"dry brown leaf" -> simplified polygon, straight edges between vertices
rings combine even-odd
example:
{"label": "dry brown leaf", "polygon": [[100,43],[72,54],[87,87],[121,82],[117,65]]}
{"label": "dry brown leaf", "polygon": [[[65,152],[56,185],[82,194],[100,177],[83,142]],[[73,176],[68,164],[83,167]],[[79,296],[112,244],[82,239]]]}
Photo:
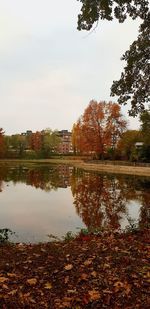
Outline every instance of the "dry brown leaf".
{"label": "dry brown leaf", "polygon": [[99,292],[95,290],[90,290],[92,291],[88,291],[89,297],[90,295],[90,300],[92,300],[92,301],[100,299],[100,293]]}
{"label": "dry brown leaf", "polygon": [[71,264],[66,265],[64,268],[66,268],[64,269],[68,271],[72,269],[73,267],[73,265]]}
{"label": "dry brown leaf", "polygon": [[110,265],[107,263],[105,263],[103,267],[106,268],[110,268]]}
{"label": "dry brown leaf", "polygon": [[17,289],[11,291],[7,294],[9,295],[13,295],[12,296],[16,294],[17,293]]}
{"label": "dry brown leaf", "polygon": [[85,266],[90,266],[88,265],[92,264],[92,259],[87,259],[84,263]]}
{"label": "dry brown leaf", "polygon": [[37,283],[37,279],[35,278],[30,278],[32,279],[27,279],[27,281],[26,282],[30,285],[36,285]]}
{"label": "dry brown leaf", "polygon": [[122,282],[118,281],[114,283],[115,291],[116,292],[117,292],[124,287],[124,284]]}
{"label": "dry brown leaf", "polygon": [[8,281],[8,278],[4,277],[0,277],[0,283],[5,283],[3,282]]}
{"label": "dry brown leaf", "polygon": [[7,285],[5,284],[3,284],[2,287],[4,289],[9,289]]}
{"label": "dry brown leaf", "polygon": [[14,273],[7,273],[8,277],[13,278],[13,277],[17,277],[18,276]]}
{"label": "dry brown leaf", "polygon": [[97,277],[97,273],[98,272],[94,271],[90,274],[95,278]]}
{"label": "dry brown leaf", "polygon": [[26,293],[23,295],[26,299],[27,298],[30,296],[30,292]]}
{"label": "dry brown leaf", "polygon": [[64,280],[64,282],[66,285],[69,281],[69,276],[66,276]]}
{"label": "dry brown leaf", "polygon": [[124,287],[124,284],[122,282],[118,281],[114,283],[114,286],[120,288]]}
{"label": "dry brown leaf", "polygon": [[88,275],[86,273],[82,273],[81,275],[81,279],[84,280],[88,280]]}
{"label": "dry brown leaf", "polygon": [[70,290],[67,290],[67,293],[72,294],[73,294],[77,292],[76,289],[72,290],[74,289]]}
{"label": "dry brown leaf", "polygon": [[61,308],[70,308],[71,304],[72,303],[66,301],[61,304]]}
{"label": "dry brown leaf", "polygon": [[131,285],[129,284],[128,283],[125,287],[125,294],[128,295],[131,291]]}

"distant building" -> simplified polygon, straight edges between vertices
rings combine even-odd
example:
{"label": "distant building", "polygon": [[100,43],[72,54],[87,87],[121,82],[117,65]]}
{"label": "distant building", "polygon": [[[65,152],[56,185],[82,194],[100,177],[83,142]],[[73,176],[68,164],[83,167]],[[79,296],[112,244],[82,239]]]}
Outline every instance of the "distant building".
{"label": "distant building", "polygon": [[57,149],[58,153],[63,154],[68,154],[73,153],[72,139],[72,135],[71,132],[70,132],[67,130],[60,130],[62,131],[58,131],[58,136],[59,136],[61,140],[60,144],[59,144]]}
{"label": "distant building", "polygon": [[27,130],[27,131],[20,134],[23,136],[28,136],[32,135],[32,131],[31,130]]}

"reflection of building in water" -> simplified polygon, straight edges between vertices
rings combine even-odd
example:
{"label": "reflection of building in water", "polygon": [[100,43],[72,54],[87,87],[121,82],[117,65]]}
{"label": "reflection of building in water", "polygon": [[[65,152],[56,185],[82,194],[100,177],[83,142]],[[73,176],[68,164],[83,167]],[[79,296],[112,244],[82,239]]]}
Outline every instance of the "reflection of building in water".
{"label": "reflection of building in water", "polygon": [[58,168],[59,179],[59,183],[58,186],[62,188],[68,188],[66,187],[71,186],[71,176],[73,168],[73,167],[66,165],[59,165]]}

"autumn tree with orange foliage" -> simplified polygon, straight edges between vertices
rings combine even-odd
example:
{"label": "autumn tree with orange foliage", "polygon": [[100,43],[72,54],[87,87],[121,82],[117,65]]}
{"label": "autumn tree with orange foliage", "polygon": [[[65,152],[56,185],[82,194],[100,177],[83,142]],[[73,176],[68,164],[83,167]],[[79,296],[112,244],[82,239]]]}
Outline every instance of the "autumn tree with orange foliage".
{"label": "autumn tree with orange foliage", "polygon": [[30,140],[30,146],[32,150],[36,151],[36,152],[41,150],[42,144],[42,136],[41,132],[36,131],[35,133],[32,133]]}
{"label": "autumn tree with orange foliage", "polygon": [[126,129],[127,124],[122,115],[120,106],[116,103],[103,101],[99,102],[92,100],[89,104],[87,108],[85,109],[84,113],[73,127],[72,133],[73,139],[72,137],[73,146],[77,153],[86,154],[91,154],[99,158],[103,158],[105,153],[108,148],[114,149],[120,136]]}

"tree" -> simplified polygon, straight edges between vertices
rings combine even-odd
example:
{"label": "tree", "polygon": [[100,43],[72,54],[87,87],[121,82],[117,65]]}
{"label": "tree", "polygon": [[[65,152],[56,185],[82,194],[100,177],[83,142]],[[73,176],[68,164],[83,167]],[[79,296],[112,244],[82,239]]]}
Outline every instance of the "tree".
{"label": "tree", "polygon": [[140,115],[141,127],[141,131],[143,139],[144,144],[143,145],[141,153],[141,158],[143,161],[150,162],[150,107],[149,110],[145,111]]}
{"label": "tree", "polygon": [[123,118],[121,114],[119,105],[111,102],[107,103],[105,101],[99,102],[92,100],[88,106],[85,110],[83,115],[79,119],[74,127],[75,137],[73,141],[76,144],[72,146],[75,147],[78,152],[89,154],[96,155],[96,157],[103,158],[105,152],[108,147],[114,148],[116,144],[118,139],[126,127],[126,122]]}
{"label": "tree", "polygon": [[10,141],[9,141],[12,148],[12,149],[16,151],[16,153],[20,158],[23,157],[26,147],[26,136],[18,134],[14,134],[16,135],[13,135],[10,137]]}
{"label": "tree", "polygon": [[118,102],[121,104],[127,104],[128,99],[131,104],[131,109],[129,112],[130,115],[135,116],[143,111],[146,105],[149,101],[150,95],[150,62],[149,64],[150,56],[150,46],[149,33],[150,23],[149,0],[124,0],[120,1],[116,0],[111,1],[109,0],[99,0],[95,1],[89,0],[79,0],[82,4],[81,12],[78,16],[78,30],[90,30],[95,22],[97,22],[97,24],[99,20],[106,20],[111,21],[116,18],[120,23],[124,22],[127,17],[131,17],[134,21],[139,16],[142,21],[141,25],[139,29],[139,35],[137,39],[131,45],[129,50],[123,55],[122,60],[126,60],[127,64],[123,72],[119,81],[114,81],[111,90],[111,95],[118,95]]}
{"label": "tree", "polygon": [[140,116],[141,126],[141,130],[145,144],[150,145],[150,107],[148,112],[148,110],[143,112]]}
{"label": "tree", "polygon": [[41,150],[42,146],[42,136],[41,132],[37,131],[36,132],[31,134],[30,141],[30,145],[31,149],[37,152],[39,152]]}
{"label": "tree", "polygon": [[130,160],[134,159],[136,152],[136,148],[135,146],[136,142],[142,142],[142,136],[140,131],[134,130],[128,130],[122,134],[122,136],[117,145],[117,152],[119,157],[126,160]]}
{"label": "tree", "polygon": [[0,158],[3,158],[4,157],[5,149],[4,136],[4,132],[2,128],[0,128]]}
{"label": "tree", "polygon": [[43,139],[42,149],[42,153],[46,158],[49,157],[50,153],[56,152],[57,147],[60,142],[60,137],[59,139],[58,132],[56,131],[52,131],[52,130],[48,128],[49,129],[44,130]]}

